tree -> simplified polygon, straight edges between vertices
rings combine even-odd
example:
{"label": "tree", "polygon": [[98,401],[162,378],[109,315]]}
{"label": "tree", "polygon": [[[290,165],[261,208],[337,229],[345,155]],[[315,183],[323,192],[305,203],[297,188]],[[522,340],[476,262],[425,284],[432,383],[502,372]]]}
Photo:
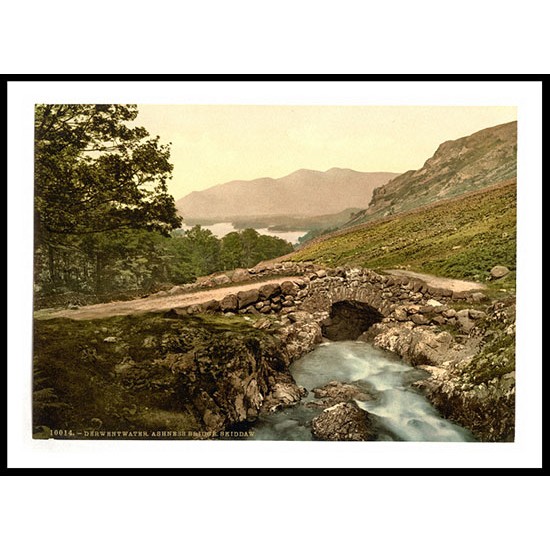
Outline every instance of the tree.
{"label": "tree", "polygon": [[220,253],[222,266],[223,270],[230,270],[242,266],[242,258],[243,250],[241,236],[239,232],[234,231],[225,235],[221,240],[221,249]]}
{"label": "tree", "polygon": [[200,276],[217,271],[220,267],[220,241],[207,229],[202,229],[200,225],[196,225],[192,229],[185,231],[183,239],[188,243],[190,254],[190,261],[194,271],[194,276]]}
{"label": "tree", "polygon": [[253,266],[261,260],[258,249],[258,244],[259,234],[254,228],[247,228],[240,232],[242,247],[242,254],[241,261],[244,266]]}
{"label": "tree", "polygon": [[70,288],[84,289],[90,286],[88,278],[94,278],[96,293],[102,289],[108,262],[129,255],[121,251],[125,244],[117,239],[129,237],[125,230],[147,230],[169,235],[170,230],[180,226],[181,220],[177,214],[173,197],[167,191],[167,181],[173,168],[169,161],[169,145],[161,145],[158,136],[153,139],[145,129],[132,124],[138,113],[136,105],[37,105],[35,115],[35,228],[37,281],[51,289]]}
{"label": "tree", "polygon": [[173,168],[169,161],[169,145],[159,145],[159,137],[149,138],[148,132],[142,127],[131,127],[127,124],[137,117],[137,107],[132,105],[38,105],[36,109],[35,128],[35,197],[38,233],[45,241],[57,234],[79,235],[127,228],[156,230],[167,235],[171,229],[179,227],[181,220],[177,215],[173,197],[168,193],[166,182]]}

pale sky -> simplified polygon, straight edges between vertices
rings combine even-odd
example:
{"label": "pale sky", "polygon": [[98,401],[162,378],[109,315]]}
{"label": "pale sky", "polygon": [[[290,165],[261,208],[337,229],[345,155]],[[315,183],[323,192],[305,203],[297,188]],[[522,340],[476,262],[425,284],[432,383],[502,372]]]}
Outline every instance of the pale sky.
{"label": "pale sky", "polygon": [[347,168],[365,172],[374,171],[402,172],[420,168],[443,141],[460,138],[485,128],[518,119],[516,108],[495,106],[481,107],[461,106],[449,107],[315,106],[163,105],[138,105],[139,113],[136,123],[146,128],[152,136],[159,135],[162,143],[172,142],[171,161],[174,165],[173,178],[168,182],[169,190],[176,200],[191,192],[234,180],[248,180],[263,177],[279,178],[302,168],[324,171],[334,167]]}

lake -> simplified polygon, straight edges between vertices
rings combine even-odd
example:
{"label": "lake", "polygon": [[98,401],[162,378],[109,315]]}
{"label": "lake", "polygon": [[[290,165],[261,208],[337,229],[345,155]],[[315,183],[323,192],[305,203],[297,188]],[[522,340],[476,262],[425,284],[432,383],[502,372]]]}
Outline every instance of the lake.
{"label": "lake", "polygon": [[[262,235],[266,235],[280,238],[293,244],[298,244],[298,239],[307,233],[307,231],[273,231],[266,227],[267,228],[259,228],[255,230]],[[235,228],[233,224],[229,222],[222,222],[210,225],[201,225],[202,228],[210,230],[216,237],[221,238],[227,234],[234,231],[240,231]],[[186,225],[182,225],[182,230],[187,230],[192,229],[192,226]]]}

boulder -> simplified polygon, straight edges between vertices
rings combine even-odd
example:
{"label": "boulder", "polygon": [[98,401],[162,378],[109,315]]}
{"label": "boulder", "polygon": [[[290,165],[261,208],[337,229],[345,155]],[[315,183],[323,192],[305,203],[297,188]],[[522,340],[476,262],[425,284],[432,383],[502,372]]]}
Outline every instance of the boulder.
{"label": "boulder", "polygon": [[259,295],[260,299],[265,301],[281,292],[280,284],[270,283],[264,285],[260,287],[259,291]]}
{"label": "boulder", "polygon": [[412,323],[408,322],[385,327],[381,324],[372,326],[364,337],[371,341],[375,346],[395,353],[414,366],[423,365],[438,365],[455,356],[457,351],[453,338],[448,332],[439,332],[432,328],[424,326],[417,326]]}
{"label": "boulder", "polygon": [[332,406],[339,403],[352,401],[356,400],[361,401],[365,401],[372,398],[367,392],[367,391],[360,388],[357,385],[348,383],[344,383],[337,381],[332,381],[322,387],[313,389],[314,396],[318,399],[323,399],[323,406],[326,407]]}
{"label": "boulder", "polygon": [[470,296],[470,292],[468,291],[453,291],[452,295],[452,299],[455,300],[465,300],[469,298]]}
{"label": "boulder", "polygon": [[246,290],[238,292],[237,295],[238,300],[238,304],[239,310],[255,303],[259,300],[259,289],[249,289],[251,290]]}
{"label": "boulder", "polygon": [[220,306],[222,311],[234,311],[238,309],[238,299],[236,295],[234,294],[230,294],[226,296],[220,301]]}
{"label": "boulder", "polygon": [[418,331],[412,334],[411,345],[409,350],[411,363],[416,366],[421,365],[440,365],[448,355],[453,341],[452,336],[447,332],[435,333],[431,331]]}
{"label": "boulder", "polygon": [[486,317],[486,313],[482,311],[474,309],[468,309],[468,314],[470,318],[475,320],[480,319]]}
{"label": "boulder", "polygon": [[281,285],[281,292],[285,295],[295,296],[297,293],[299,289],[298,285],[297,285],[292,281],[284,281]]}
{"label": "boulder", "polygon": [[367,413],[361,409],[354,403],[339,403],[326,409],[317,417],[312,420],[312,432],[315,439],[326,441],[364,441],[373,439],[371,429],[371,423]]}
{"label": "boulder", "polygon": [[217,276],[216,276],[211,279],[214,284],[219,285],[229,284],[232,280],[225,274],[221,274]]}
{"label": "boulder", "polygon": [[398,321],[406,321],[408,317],[406,309],[403,307],[397,307],[393,313],[393,317]]}
{"label": "boulder", "polygon": [[220,311],[220,302],[216,300],[211,300],[200,305],[202,305],[202,307],[203,311],[208,312],[215,312]]}
{"label": "boulder", "polygon": [[452,318],[456,317],[456,310],[455,310],[451,308],[451,309],[444,310],[442,313],[443,316],[447,318]]}
{"label": "boulder", "polygon": [[486,295],[484,293],[480,292],[474,292],[476,293],[472,293],[470,297],[470,301],[473,302],[477,303],[482,302],[487,299]]}
{"label": "boulder", "polygon": [[270,388],[270,392],[266,395],[262,405],[262,411],[267,412],[273,412],[283,407],[295,404],[308,394],[306,389],[297,385],[289,373],[277,372],[269,380]]}
{"label": "boulder", "polygon": [[243,269],[236,269],[231,276],[231,280],[234,282],[242,282],[247,281],[251,279],[251,277],[247,270]]}
{"label": "boulder", "polygon": [[184,292],[184,289],[180,286],[174,286],[167,291],[166,290],[167,294],[172,295],[178,294]]}
{"label": "boulder", "polygon": [[501,278],[505,276],[509,273],[509,269],[507,267],[498,265],[496,266],[495,266],[491,269],[490,274],[493,279],[497,279]]}
{"label": "boulder", "polygon": [[470,317],[468,309],[464,309],[457,312],[457,318],[458,324],[463,331],[467,333],[472,329],[475,325],[474,321]]}
{"label": "boulder", "polygon": [[411,316],[411,319],[415,324],[420,325],[425,325],[429,323],[428,319],[423,315],[418,313]]}

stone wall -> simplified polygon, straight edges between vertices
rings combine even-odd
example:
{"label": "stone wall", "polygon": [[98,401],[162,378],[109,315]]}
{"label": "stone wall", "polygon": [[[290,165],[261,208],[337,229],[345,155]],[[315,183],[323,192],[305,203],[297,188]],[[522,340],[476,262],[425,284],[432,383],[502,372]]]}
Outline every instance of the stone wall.
{"label": "stone wall", "polygon": [[[368,269],[358,268],[344,268],[324,269],[309,263],[285,263],[236,271],[232,273],[215,275],[185,290],[195,290],[199,288],[210,288],[220,285],[266,279],[266,284],[259,288],[232,293],[230,286],[226,296],[221,300],[213,300],[179,309],[178,313],[218,312],[228,314],[286,314],[301,310],[318,314],[322,317],[328,317],[333,304],[344,301],[356,301],[372,307],[388,320],[401,322],[410,321],[419,325],[450,325],[469,330],[478,318],[484,315],[481,310],[467,309],[458,312],[446,305],[449,301],[462,300],[478,304],[487,298],[480,292],[456,292],[431,286],[418,279],[400,276],[382,275]],[[270,283],[268,279],[285,275],[301,277],[296,282]]]}

